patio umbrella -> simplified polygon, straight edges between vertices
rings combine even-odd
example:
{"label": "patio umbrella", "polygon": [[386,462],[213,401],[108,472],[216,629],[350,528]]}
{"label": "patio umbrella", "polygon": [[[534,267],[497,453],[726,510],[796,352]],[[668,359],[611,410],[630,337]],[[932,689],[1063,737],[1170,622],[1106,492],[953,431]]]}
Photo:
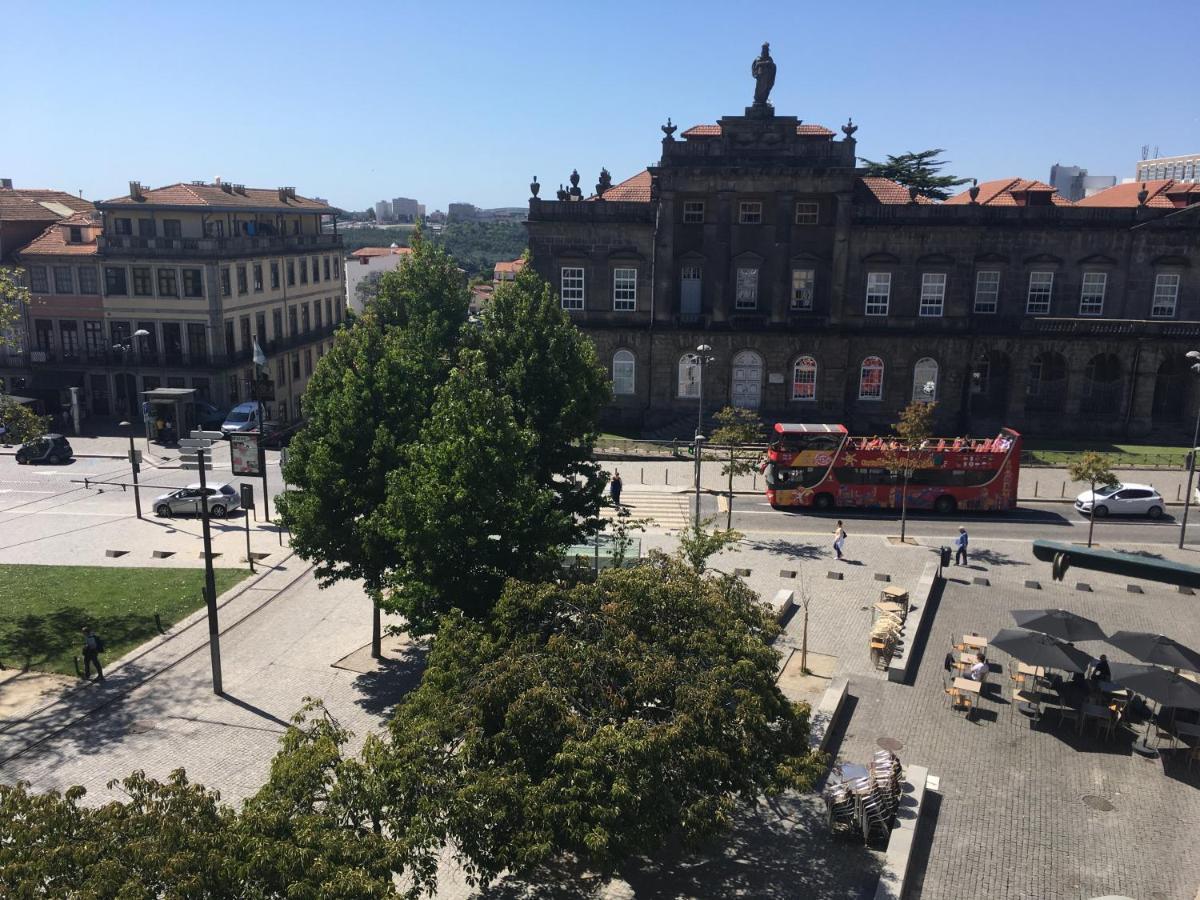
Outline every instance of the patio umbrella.
{"label": "patio umbrella", "polygon": [[1112,663],[1110,667],[1112,681],[1165,707],[1200,709],[1200,685],[1173,672],[1154,665]]}
{"label": "patio umbrella", "polygon": [[1087,653],[1044,633],[1017,628],[1007,628],[1001,630],[990,642],[990,646],[1003,650],[1015,658],[1031,665],[1082,673],[1093,658]]}
{"label": "patio umbrella", "polygon": [[1064,641],[1104,640],[1106,636],[1097,623],[1091,620],[1062,609],[1035,610],[1012,610],[1013,618],[1019,626],[1029,630],[1046,634]]}
{"label": "patio umbrella", "polygon": [[1200,672],[1200,654],[1161,634],[1127,631],[1118,631],[1106,639],[1109,643],[1123,650],[1144,663],[1153,663],[1173,668],[1182,668]]}

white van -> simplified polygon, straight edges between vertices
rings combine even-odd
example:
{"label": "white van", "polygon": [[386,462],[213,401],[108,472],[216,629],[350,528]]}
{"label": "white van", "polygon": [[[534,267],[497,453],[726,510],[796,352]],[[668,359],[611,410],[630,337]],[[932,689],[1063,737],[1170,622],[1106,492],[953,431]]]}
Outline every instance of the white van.
{"label": "white van", "polygon": [[231,409],[221,427],[222,433],[226,436],[235,432],[256,431],[259,425],[258,418],[259,405],[255,402],[244,402]]}

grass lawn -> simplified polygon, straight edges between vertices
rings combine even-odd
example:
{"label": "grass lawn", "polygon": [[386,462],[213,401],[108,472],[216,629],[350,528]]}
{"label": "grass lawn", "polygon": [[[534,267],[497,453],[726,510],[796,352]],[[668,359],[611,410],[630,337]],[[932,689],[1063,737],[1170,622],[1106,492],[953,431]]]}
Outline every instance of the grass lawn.
{"label": "grass lawn", "polygon": [[1024,450],[1032,454],[1037,462],[1044,465],[1065,465],[1084,451],[1094,450],[1108,457],[1113,467],[1132,466],[1183,467],[1188,447],[1118,443],[1103,441],[1079,441],[1027,438],[1024,442]]}
{"label": "grass lawn", "polygon": [[[131,649],[158,634],[153,615],[157,612],[165,629],[203,605],[204,569],[21,565],[0,565],[0,659],[5,665],[75,675],[73,657],[81,654],[81,626],[90,625],[106,644],[101,663],[111,663]],[[246,569],[215,569],[218,596],[250,574]]]}

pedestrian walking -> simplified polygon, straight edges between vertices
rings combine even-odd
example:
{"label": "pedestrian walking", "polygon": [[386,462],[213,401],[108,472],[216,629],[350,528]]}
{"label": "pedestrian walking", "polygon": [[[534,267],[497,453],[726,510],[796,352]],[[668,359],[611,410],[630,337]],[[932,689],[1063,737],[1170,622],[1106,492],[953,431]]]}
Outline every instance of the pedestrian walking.
{"label": "pedestrian walking", "polygon": [[103,651],[103,641],[94,633],[90,627],[85,626],[81,630],[84,637],[83,654],[85,665],[85,679],[90,680],[90,671],[93,664],[96,670],[98,682],[105,682],[98,655]]}
{"label": "pedestrian walking", "polygon": [[959,533],[954,542],[955,550],[955,565],[967,566],[967,557],[968,535],[965,527],[960,526]]}
{"label": "pedestrian walking", "polygon": [[846,534],[842,521],[838,520],[836,530],[833,532],[834,536],[833,547],[836,554],[836,559],[841,560],[844,558],[843,553]]}
{"label": "pedestrian walking", "polygon": [[615,471],[610,482],[610,492],[612,500],[615,506],[620,507],[621,503],[620,499],[623,486],[619,471]]}

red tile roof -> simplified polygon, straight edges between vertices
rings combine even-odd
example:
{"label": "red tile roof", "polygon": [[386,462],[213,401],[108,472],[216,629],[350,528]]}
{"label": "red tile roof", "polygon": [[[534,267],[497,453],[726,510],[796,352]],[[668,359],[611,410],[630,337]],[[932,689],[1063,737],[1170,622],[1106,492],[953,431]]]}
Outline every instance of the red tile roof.
{"label": "red tile roof", "polygon": [[[686,138],[720,136],[722,127],[718,124],[700,124],[683,131],[681,137]],[[796,134],[833,137],[834,132],[824,126],[812,124],[799,124],[796,128]]]}
{"label": "red tile roof", "polygon": [[98,203],[99,208],[142,207],[194,207],[206,209],[217,209],[310,212],[331,214],[338,211],[327,203],[299,196],[280,198],[278,189],[241,188],[235,191],[232,185],[179,183],[158,188],[142,188],[143,199],[137,200],[127,195]]}
{"label": "red tile roof", "polygon": [[93,213],[80,212],[72,215],[52,225],[19,252],[20,256],[37,255],[69,255],[74,256],[93,255],[97,254],[97,243],[94,237],[89,241],[81,243],[70,243],[67,239],[67,231],[65,226],[75,225],[100,229],[99,217]]}
{"label": "red tile roof", "polygon": [[1085,207],[1115,207],[1134,208],[1139,206],[1138,195],[1144,187],[1147,192],[1146,206],[1154,208],[1175,208],[1188,205],[1189,200],[1193,203],[1200,201],[1200,184],[1180,182],[1169,179],[1160,179],[1119,184],[1078,201],[1077,205]]}
{"label": "red tile roof", "polygon": [[[906,205],[912,202],[908,189],[889,179],[871,176],[859,178],[859,181],[866,187],[879,203],[890,205]],[[916,204],[933,204],[935,201],[923,195],[917,195]]]}
{"label": "red tile roof", "polygon": [[620,183],[612,186],[603,196],[604,201],[650,202],[651,175],[647,169]]}
{"label": "red tile roof", "polygon": [[523,270],[526,260],[522,257],[511,261],[498,261],[494,267],[494,275],[497,276],[501,274],[510,272],[514,274]]}
{"label": "red tile roof", "polygon": [[350,255],[356,258],[367,258],[394,255],[408,255],[412,253],[412,249],[408,247],[391,246],[393,247],[364,247],[354,251]]}
{"label": "red tile roof", "polygon": [[[1050,204],[1058,206],[1072,206],[1072,202],[1058,194],[1052,186],[1037,180],[1014,178],[1005,178],[980,183],[977,200],[978,205],[997,206],[1025,206],[1013,194],[1050,193]],[[952,205],[966,205],[972,203],[968,189],[943,202]]]}
{"label": "red tile roof", "polygon": [[64,192],[44,189],[0,188],[0,219],[12,221],[51,222],[61,219],[75,211],[89,210],[93,208],[90,202]]}

